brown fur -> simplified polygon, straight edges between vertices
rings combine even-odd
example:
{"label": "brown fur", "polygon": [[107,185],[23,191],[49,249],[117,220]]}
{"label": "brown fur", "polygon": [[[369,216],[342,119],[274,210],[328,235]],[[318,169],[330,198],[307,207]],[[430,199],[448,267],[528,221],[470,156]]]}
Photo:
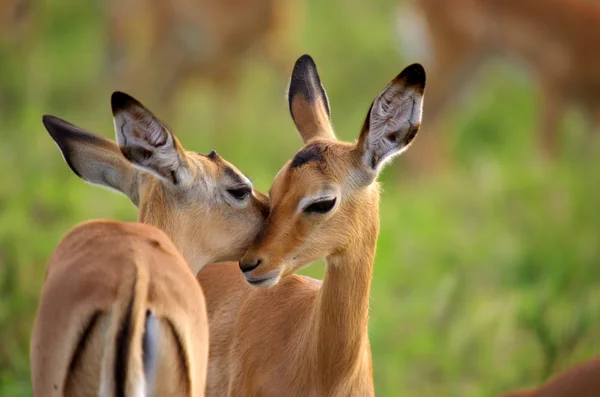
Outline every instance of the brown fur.
{"label": "brown fur", "polygon": [[502,397],[561,397],[565,396],[574,397],[595,397],[600,395],[600,356],[591,359],[581,364],[575,366],[555,376],[539,387],[504,394]]}
{"label": "brown fur", "polygon": [[[314,87],[318,80],[317,68],[311,58],[305,55],[297,61],[292,79],[301,74],[304,80],[290,86],[290,104],[296,103],[294,96],[303,95],[304,106],[291,108],[298,130],[307,145],[301,151],[317,146],[320,156],[291,168],[291,160],[278,173],[270,191],[272,209],[266,225],[240,262],[243,269],[260,260],[259,265],[244,273],[248,281],[271,274],[263,286],[273,286],[267,289],[252,288],[233,265],[207,266],[197,276],[205,291],[212,337],[207,390],[209,395],[248,396],[365,396],[374,395],[370,349],[367,333],[370,283],[379,225],[378,205],[379,189],[375,179],[382,164],[377,162],[375,171],[364,161],[368,156],[385,157],[383,153],[373,153],[370,145],[381,143],[396,154],[404,150],[405,135],[413,130],[409,127],[394,129],[394,137],[383,138],[385,130],[399,121],[419,124],[425,75],[420,66],[411,66],[389,85],[375,101],[370,116],[372,120],[360,143],[351,144],[334,140],[325,107],[327,98],[305,96],[306,86]],[[318,197],[321,192],[336,196],[337,203],[330,213],[321,214],[297,212],[298,205],[308,197]],[[319,257],[326,257],[328,263],[324,282],[292,274]],[[421,87],[413,87],[410,77],[416,75]],[[379,113],[383,104],[384,113]]]}
{"label": "brown fur", "polygon": [[24,36],[29,37],[34,23],[33,18],[33,7],[36,0],[4,0],[0,9],[0,45],[24,43]]}
{"label": "brown fur", "polygon": [[[567,105],[575,105],[585,112],[589,119],[591,130],[597,129],[600,115],[600,54],[594,50],[600,31],[600,3],[588,0],[458,0],[454,1],[438,0],[413,0],[414,11],[423,16],[429,44],[426,51],[431,53],[431,63],[426,65],[430,71],[431,80],[428,89],[428,103],[424,120],[427,130],[416,147],[408,156],[412,162],[430,165],[439,160],[438,164],[444,161],[447,150],[432,134],[441,132],[438,125],[442,111],[455,102],[464,83],[480,65],[481,61],[496,53],[521,62],[530,70],[535,84],[539,86],[541,103],[538,133],[541,148],[546,156],[555,156],[560,144],[558,133],[561,117]],[[398,14],[414,20],[413,13],[408,16],[409,8],[403,7]],[[397,27],[406,35],[410,33],[401,26],[411,22],[407,20]]]}
{"label": "brown fur", "polygon": [[[159,344],[160,358],[157,362],[156,381],[153,386],[158,395],[203,396],[208,354],[208,326],[203,295],[185,261],[166,235],[155,227],[141,224],[104,221],[91,221],[76,227],[63,238],[49,261],[44,285],[32,336],[31,351],[31,369],[35,396],[87,396],[98,395],[102,381],[108,395],[114,395],[115,385],[112,375],[115,357],[120,352],[114,350],[117,330],[122,325],[128,302],[132,301],[132,332],[128,341],[130,353],[127,365],[126,396],[134,396],[135,384],[144,381],[141,346],[146,310],[150,310],[159,322]],[[86,333],[81,334],[92,317],[96,319]],[[185,357],[180,357],[176,345],[182,343]],[[176,379],[189,381],[181,383]]]}
{"label": "brown fur", "polygon": [[[44,124],[58,145],[71,169],[84,180],[122,192],[139,208],[138,221],[156,226],[167,234],[189,263],[194,274],[206,263],[236,259],[240,257],[260,229],[269,211],[269,200],[259,191],[252,189],[246,201],[234,206],[227,190],[239,186],[242,180],[244,186],[252,187],[249,181],[237,168],[217,154],[209,156],[185,150],[174,134],[140,103],[125,94],[115,92],[113,96],[113,111],[116,122],[130,115],[138,117],[141,112],[146,118],[127,124],[131,129],[124,137],[120,127],[115,128],[119,144],[84,130],[54,116],[45,116]],[[165,154],[164,143],[155,148],[145,142],[146,134],[152,136],[145,123],[151,119],[173,143],[172,148]],[[147,151],[151,150],[149,158],[124,157],[134,151]],[[173,183],[171,171],[175,171],[177,184]],[[114,99],[121,96],[127,97],[119,101]],[[176,164],[174,170],[170,169],[171,163]],[[162,161],[160,155],[168,160]]]}
{"label": "brown fur", "polygon": [[[107,3],[109,16],[108,27],[109,46],[114,58],[113,71],[120,88],[146,96],[155,95],[154,99],[169,106],[178,92],[191,79],[204,80],[214,88],[219,112],[227,112],[237,89],[241,66],[250,52],[262,54],[282,75],[289,73],[289,55],[294,26],[301,18],[301,2],[294,0],[185,0],[145,2],[138,0],[118,1],[112,0]],[[152,87],[148,90],[142,91],[144,87]]]}
{"label": "brown fur", "polygon": [[[105,336],[115,339],[118,332],[117,325],[123,324],[128,305],[132,301],[131,340],[137,340],[141,330],[139,316],[144,303],[161,310],[156,316],[164,315],[159,323],[160,348],[155,395],[178,395],[185,392],[186,379],[191,379],[194,387],[203,382],[204,372],[192,357],[187,365],[183,357],[195,355],[189,347],[206,339],[196,339],[204,324],[187,331],[186,315],[193,319],[205,311],[203,297],[192,290],[179,280],[181,272],[164,263],[155,262],[165,267],[156,270],[137,265],[137,273],[126,269],[135,267],[138,248],[142,243],[145,250],[140,260],[149,260],[144,255],[165,250],[164,237],[128,244],[107,231],[111,239],[97,244],[85,244],[88,230],[120,229],[120,223],[103,227],[86,226],[62,244],[48,268],[48,281],[45,286],[32,341],[32,379],[36,396],[53,389],[59,396],[65,389],[81,396],[94,389],[97,396],[104,350],[110,358],[119,353],[115,345],[105,346]],[[44,116],[44,123],[71,169],[84,180],[123,192],[139,209],[138,221],[160,228],[170,239],[168,251],[180,252],[194,274],[208,262],[239,258],[260,229],[268,215],[269,207],[268,199],[258,191],[253,190],[247,178],[232,165],[215,153],[203,155],[185,150],[174,135],[154,116],[138,102],[125,94],[115,93],[112,101],[118,144],[52,116]],[[233,200],[227,190],[241,185],[249,188],[249,195],[242,201]],[[195,313],[187,315],[175,305],[193,303]],[[140,360],[139,344],[132,347],[129,361]],[[77,269],[59,272],[70,263],[80,263],[84,258],[90,258]],[[149,156],[124,157],[132,152],[149,151]],[[124,226],[126,230],[146,230],[140,226]],[[84,343],[78,343],[78,335],[86,335]],[[71,253],[73,257],[71,262],[61,260]],[[134,264],[121,266],[124,260]],[[52,322],[59,315],[60,322]],[[150,142],[160,142],[154,147]]]}

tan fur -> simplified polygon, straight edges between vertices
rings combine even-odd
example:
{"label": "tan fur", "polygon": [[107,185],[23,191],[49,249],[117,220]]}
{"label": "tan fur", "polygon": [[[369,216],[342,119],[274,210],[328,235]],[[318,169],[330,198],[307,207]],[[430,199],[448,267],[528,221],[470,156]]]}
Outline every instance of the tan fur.
{"label": "tan fur", "polygon": [[301,18],[301,2],[297,0],[182,0],[149,2],[138,0],[112,0],[107,3],[109,19],[107,25],[110,49],[114,58],[113,70],[119,88],[134,92],[138,95],[155,95],[154,99],[168,106],[182,87],[192,79],[201,80],[210,84],[218,97],[218,111],[225,112],[231,107],[234,94],[237,88],[241,67],[250,53],[262,54],[282,75],[290,72],[289,55],[294,27]]}
{"label": "tan fur", "polygon": [[[423,61],[430,72],[430,82],[428,90],[428,103],[424,120],[427,130],[408,156],[412,162],[427,165],[443,162],[448,149],[433,134],[442,132],[438,125],[443,111],[456,102],[465,83],[484,60],[495,54],[502,55],[525,66],[531,73],[534,83],[539,87],[541,104],[538,131],[538,138],[544,154],[553,157],[561,146],[558,134],[562,114],[568,105],[578,106],[588,117],[591,129],[597,129],[600,113],[600,54],[593,49],[600,34],[600,4],[590,0],[458,0],[414,0],[399,10],[400,21],[397,26],[400,38],[408,42],[420,41],[418,46],[426,48]],[[417,29],[410,25],[421,19],[424,24]]]}
{"label": "tan fur", "polygon": [[[91,221],[76,227],[64,237],[50,259],[32,337],[31,350],[31,368],[35,396],[87,396],[98,395],[100,384],[100,362],[104,361],[103,380],[109,380],[103,395],[112,396],[114,392],[114,358],[118,351],[114,351],[116,334],[123,321],[124,312],[133,292],[133,329],[130,341],[130,355],[127,378],[127,396],[140,396],[132,392],[135,388],[133,381],[143,382],[143,370],[141,360],[141,344],[146,310],[151,310],[162,328],[158,342],[162,356],[158,363],[156,382],[155,391],[167,387],[172,395],[203,396],[208,355],[208,331],[204,297],[184,259],[164,233],[149,225],[103,221]],[[185,350],[186,378],[192,383],[183,385],[181,360],[172,335],[165,326],[171,323]],[[98,318],[85,341],[82,333],[97,312]]]}
{"label": "tan fur", "polygon": [[33,18],[33,7],[36,0],[4,0],[0,9],[0,44],[16,44],[25,42],[25,36],[29,37],[34,23]]}
{"label": "tan fur", "polygon": [[[217,154],[205,155],[186,150],[176,137],[165,125],[140,103],[123,93],[115,93],[112,97],[126,97],[123,109],[113,100],[113,110],[118,143],[84,130],[56,117],[46,116],[44,120],[46,127],[58,145],[71,168],[84,180],[116,190],[128,196],[139,209],[138,221],[156,226],[167,234],[190,265],[194,274],[207,263],[236,259],[240,257],[260,229],[269,211],[269,200],[260,192],[252,188],[251,182],[237,168]],[[156,148],[146,140],[155,131],[148,128],[149,120],[154,121],[153,128],[158,128],[171,145],[159,141]],[[229,196],[227,190],[241,186],[249,188],[250,193],[245,200],[238,203]],[[157,152],[147,159],[140,159],[137,153],[151,153]],[[172,183],[172,175],[176,175],[177,184]]]}
{"label": "tan fur", "polygon": [[[389,134],[386,142],[376,142],[389,123],[412,120],[411,115],[420,115],[425,76],[420,66],[411,66],[392,82],[374,102],[375,109],[393,93],[391,103],[381,115],[371,112],[358,144],[340,142],[331,137],[329,124],[315,133],[313,126],[322,125],[327,109],[321,108],[326,101],[318,94],[305,96],[306,88],[315,84],[316,67],[310,57],[304,55],[296,63],[289,95],[291,104],[297,95],[303,95],[306,103],[316,108],[298,117],[295,106],[291,106],[292,114],[306,145],[277,175],[270,191],[272,209],[266,225],[240,262],[242,269],[260,260],[260,265],[243,274],[249,282],[271,274],[262,286],[272,286],[264,290],[249,286],[235,265],[207,266],[197,275],[207,297],[211,339],[207,393],[212,396],[374,396],[370,350],[367,332],[370,282],[379,226],[378,202],[380,189],[375,181],[381,163],[365,165],[364,159],[376,158],[380,161],[405,149],[416,131],[405,126]],[[298,212],[298,205],[321,195],[336,196],[337,202],[331,212],[320,214]],[[327,270],[323,282],[292,274],[319,257],[327,257]],[[299,164],[303,153],[313,154],[313,160]],[[372,152],[370,146],[385,148],[389,153]],[[307,72],[301,80],[293,82],[297,72]],[[412,99],[407,102],[395,100],[405,94]],[[305,116],[312,113],[315,119]]]}
{"label": "tan fur", "polygon": [[[206,331],[206,322],[196,325],[196,318],[204,313],[204,299],[192,276],[208,262],[239,258],[263,225],[269,210],[268,198],[252,188],[249,180],[232,165],[215,153],[204,155],[185,150],[174,135],[141,104],[125,94],[115,93],[112,100],[117,135],[120,145],[52,116],[44,116],[44,123],[72,170],[85,181],[109,187],[125,194],[139,207],[138,221],[155,227],[112,223],[91,223],[78,228],[63,241],[50,262],[32,341],[32,379],[36,396],[51,395],[98,395],[101,371],[107,373],[116,351],[110,343],[131,298],[135,314],[132,341],[138,340],[142,329],[139,314],[152,307],[161,321],[157,324],[160,345],[154,395],[202,395],[206,362],[202,358],[206,351],[206,335],[199,337],[198,333]],[[76,366],[69,368],[69,361],[85,327],[96,312],[100,313],[91,329]],[[248,187],[249,195],[241,201],[228,196],[227,190],[240,186]],[[140,370],[140,346],[134,343],[130,357],[131,367]],[[186,374],[178,343],[190,358],[192,374]],[[179,252],[176,264],[170,264],[166,253]],[[187,390],[186,379],[193,375],[193,393]],[[186,283],[187,273],[195,284],[191,287]],[[147,230],[159,238],[144,237]],[[176,269],[184,265],[193,272]],[[95,235],[108,237],[94,240]],[[108,383],[115,380],[107,376]]]}
{"label": "tan fur", "polygon": [[502,397],[560,397],[564,396],[575,397],[594,397],[600,395],[600,355],[585,362],[575,366],[555,376],[539,387],[530,389],[517,391],[502,395]]}

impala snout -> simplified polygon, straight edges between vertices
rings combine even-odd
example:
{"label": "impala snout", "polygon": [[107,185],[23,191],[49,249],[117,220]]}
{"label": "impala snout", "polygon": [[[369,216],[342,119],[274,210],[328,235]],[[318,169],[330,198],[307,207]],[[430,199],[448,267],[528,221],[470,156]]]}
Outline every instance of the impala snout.
{"label": "impala snout", "polygon": [[281,279],[281,271],[278,267],[274,269],[269,266],[269,262],[264,258],[260,258],[250,254],[246,254],[239,262],[240,268],[246,279],[251,285],[259,287],[270,287],[276,284]]}
{"label": "impala snout", "polygon": [[246,259],[246,262],[242,262],[245,257],[239,261],[240,270],[244,273],[250,272],[255,269],[260,265],[261,261],[260,259]]}

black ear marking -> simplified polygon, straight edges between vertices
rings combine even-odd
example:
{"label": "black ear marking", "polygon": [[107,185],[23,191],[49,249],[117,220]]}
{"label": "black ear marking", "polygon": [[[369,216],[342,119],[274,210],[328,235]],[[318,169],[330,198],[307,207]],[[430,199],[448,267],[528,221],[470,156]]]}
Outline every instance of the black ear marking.
{"label": "black ear marking", "polygon": [[141,147],[133,146],[121,146],[120,148],[122,153],[126,159],[132,162],[140,164],[146,164],[153,154],[152,152]]}
{"label": "black ear marking", "polygon": [[290,169],[298,168],[305,164],[315,161],[318,162],[324,162],[324,156],[323,156],[325,149],[320,143],[314,143],[308,145],[298,152],[294,157],[290,165]]}
{"label": "black ear marking", "polygon": [[80,178],[85,179],[72,161],[73,152],[72,151],[72,142],[80,142],[94,146],[106,148],[112,150],[111,142],[102,137],[91,132],[86,131],[81,128],[58,117],[50,115],[43,115],[42,120],[43,124],[48,132],[59,148],[65,161],[71,170]]}
{"label": "black ear marking", "polygon": [[395,81],[403,81],[403,84],[407,87],[413,88],[418,92],[422,94],[424,90],[426,82],[426,73],[424,67],[420,64],[416,63],[406,67],[396,78]]}
{"label": "black ear marking", "polygon": [[410,127],[410,128],[405,135],[402,144],[402,146],[406,146],[411,143],[417,134],[420,128],[420,124],[416,125],[414,125]]}
{"label": "black ear marking", "polygon": [[321,82],[316,65],[313,59],[310,55],[306,54],[300,57],[295,63],[290,82],[288,96],[288,103],[290,112],[292,112],[292,103],[295,96],[302,95],[308,102],[312,103],[322,98],[328,119],[330,116],[330,109],[326,94]]}
{"label": "black ear marking", "polygon": [[170,169],[170,178],[173,185],[178,185],[179,181],[178,180],[176,171],[172,169],[171,171]]}
{"label": "black ear marking", "polygon": [[137,100],[131,96],[123,92],[116,91],[111,94],[111,107],[114,116],[121,111],[126,110],[133,106],[144,108],[144,106]]}

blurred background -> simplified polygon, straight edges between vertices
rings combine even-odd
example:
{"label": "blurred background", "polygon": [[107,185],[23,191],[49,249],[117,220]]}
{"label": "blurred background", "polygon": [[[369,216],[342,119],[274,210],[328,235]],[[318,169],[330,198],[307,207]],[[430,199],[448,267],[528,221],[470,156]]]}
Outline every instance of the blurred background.
{"label": "blurred background", "polygon": [[[371,102],[385,84],[411,62],[423,62],[428,72],[422,133],[410,150],[384,172],[380,234],[371,295],[370,333],[377,396],[485,396],[539,383],[550,375],[600,352],[600,173],[595,101],[600,99],[600,62],[592,44],[600,38],[600,6],[595,0],[452,0],[329,0],[173,0],[169,2],[133,0],[1,0],[0,11],[0,396],[31,396],[28,356],[30,334],[48,257],[62,236],[76,223],[95,217],[135,221],[136,210],[125,197],[84,183],[69,170],[41,122],[41,114],[53,114],[99,134],[114,138],[109,100],[112,90],[123,90],[139,99],[169,125],[188,149],[206,153],[213,148],[251,177],[258,189],[266,192],[276,172],[302,146],[283,99],[294,59],[306,52],[314,56],[331,103],[333,123],[340,139],[355,140]],[[304,273],[321,278],[323,262],[310,266]]]}

